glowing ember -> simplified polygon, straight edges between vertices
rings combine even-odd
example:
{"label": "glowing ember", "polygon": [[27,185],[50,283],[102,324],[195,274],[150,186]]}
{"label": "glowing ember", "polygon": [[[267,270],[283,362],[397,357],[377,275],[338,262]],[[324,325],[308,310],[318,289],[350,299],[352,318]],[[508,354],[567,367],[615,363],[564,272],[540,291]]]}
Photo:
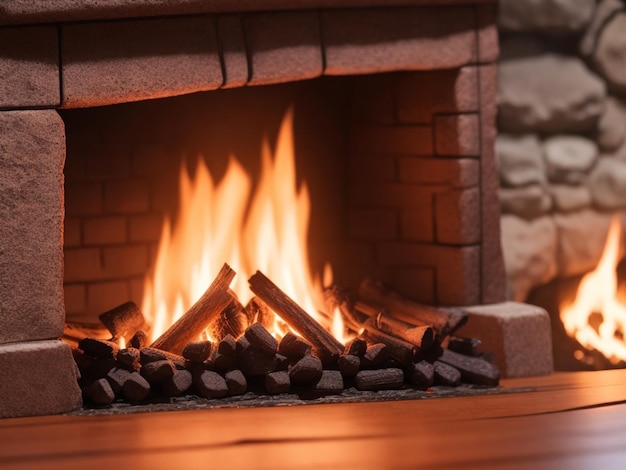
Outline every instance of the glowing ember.
{"label": "glowing ember", "polygon": [[[621,226],[619,220],[616,216],[612,222],[601,258],[595,270],[587,274],[581,279],[573,305],[561,305],[560,316],[568,335],[575,337],[580,344],[589,349],[599,351],[614,364],[626,359],[626,343],[623,336],[626,331],[626,306],[620,303],[617,298],[617,281],[616,268],[620,258]],[[602,320],[596,330],[591,326],[590,319],[593,314],[601,314]]]}
{"label": "glowing ember", "polygon": [[[152,316],[152,338],[156,338],[175,321],[201,296],[225,261],[238,273],[231,287],[244,305],[252,297],[246,281],[256,270],[260,270],[275,282],[288,295],[310,314],[314,315],[322,305],[322,286],[320,281],[311,277],[306,245],[310,208],[309,194],[305,183],[296,189],[296,178],[293,133],[293,113],[288,111],[283,120],[273,156],[266,140],[261,145],[261,176],[254,195],[250,200],[252,184],[250,177],[233,156],[230,161],[225,176],[217,185],[203,159],[199,158],[195,175],[192,179],[183,163],[180,174],[180,201],[178,218],[173,229],[169,218],[164,221],[153,277],[146,280],[142,309],[145,313]],[[324,282],[332,283],[332,270],[325,267]],[[275,333],[280,336],[286,329],[278,321]],[[343,324],[334,327],[343,332]]]}

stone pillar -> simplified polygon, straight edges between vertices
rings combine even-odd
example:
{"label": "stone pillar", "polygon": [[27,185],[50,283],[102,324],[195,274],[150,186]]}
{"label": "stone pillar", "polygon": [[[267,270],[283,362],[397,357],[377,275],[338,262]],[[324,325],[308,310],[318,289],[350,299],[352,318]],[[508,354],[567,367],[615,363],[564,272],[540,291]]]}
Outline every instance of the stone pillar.
{"label": "stone pillar", "polygon": [[81,399],[76,378],[75,367],[69,347],[57,340],[63,333],[64,313],[62,281],[63,277],[63,259],[62,244],[64,204],[63,187],[63,167],[65,155],[65,136],[63,122],[55,110],[25,110],[0,112],[0,233],[0,398],[0,417],[35,415],[64,412],[81,406]]}

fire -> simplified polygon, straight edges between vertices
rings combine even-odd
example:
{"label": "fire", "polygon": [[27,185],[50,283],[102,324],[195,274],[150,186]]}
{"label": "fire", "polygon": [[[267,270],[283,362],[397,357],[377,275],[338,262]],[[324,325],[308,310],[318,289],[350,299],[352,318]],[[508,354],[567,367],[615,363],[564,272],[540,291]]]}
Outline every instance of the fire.
{"label": "fire", "polygon": [[[244,306],[252,296],[246,280],[258,269],[270,278],[288,295],[310,314],[315,315],[323,304],[322,284],[318,277],[312,277],[307,254],[306,244],[310,210],[310,199],[306,182],[297,187],[293,135],[293,112],[288,110],[281,125],[273,155],[265,138],[261,145],[261,176],[254,192],[251,177],[232,155],[225,175],[219,183],[215,182],[203,159],[199,158],[193,179],[183,163],[180,173],[179,213],[174,228],[168,217],[164,222],[153,275],[146,280],[142,308],[145,313],[152,316],[152,336],[154,340],[182,315],[204,292],[225,261],[238,273],[231,286]],[[325,268],[325,282],[332,282],[332,272],[329,266]],[[278,324],[275,333],[278,337],[285,332],[284,325]]]}
{"label": "fire", "polygon": [[[626,306],[619,302],[617,298],[617,279],[616,268],[620,258],[621,244],[621,224],[616,216],[612,221],[601,258],[595,270],[585,275],[582,279],[577,291],[574,302],[570,305],[561,305],[560,312],[561,319],[568,334],[574,337],[583,346],[589,349],[599,351],[613,363],[616,364],[626,359],[626,344],[624,336],[626,332]],[[589,320],[593,313],[601,313],[602,321],[596,331],[590,324]]]}

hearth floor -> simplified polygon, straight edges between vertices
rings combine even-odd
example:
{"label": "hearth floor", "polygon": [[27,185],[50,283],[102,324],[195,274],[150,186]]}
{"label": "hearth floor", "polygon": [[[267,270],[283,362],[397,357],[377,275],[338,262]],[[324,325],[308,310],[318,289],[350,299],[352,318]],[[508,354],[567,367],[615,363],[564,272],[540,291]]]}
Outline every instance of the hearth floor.
{"label": "hearth floor", "polygon": [[0,468],[72,469],[101,468],[167,469],[218,468],[342,468],[498,468],[626,468],[626,369],[594,372],[558,373],[546,377],[502,380],[503,387],[534,390],[523,392],[435,399],[364,403],[319,404],[307,406],[215,409],[168,412],[85,416],[70,415],[0,420]]}

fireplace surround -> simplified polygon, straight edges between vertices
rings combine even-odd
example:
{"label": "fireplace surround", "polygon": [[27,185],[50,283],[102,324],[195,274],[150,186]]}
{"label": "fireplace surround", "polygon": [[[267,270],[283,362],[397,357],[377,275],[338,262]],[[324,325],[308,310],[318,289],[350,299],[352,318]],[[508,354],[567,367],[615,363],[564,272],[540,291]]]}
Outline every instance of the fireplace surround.
{"label": "fireplace surround", "polygon": [[[105,7],[98,2],[65,0],[46,6],[17,1],[0,7],[0,31],[4,52],[0,58],[0,168],[0,213],[3,219],[0,267],[0,396],[0,417],[66,412],[81,405],[71,352],[61,341],[67,305],[78,297],[86,301],[90,283],[111,281],[105,267],[115,266],[115,275],[128,280],[123,250],[105,245],[85,245],[85,221],[81,212],[91,197],[102,203],[90,222],[114,217],[128,224],[144,215],[124,206],[123,185],[138,188],[128,177],[83,185],[70,166],[64,169],[66,154],[66,126],[57,110],[97,107],[223,89],[281,84],[329,76],[368,75],[351,94],[354,112],[348,123],[349,160],[359,168],[347,182],[354,197],[348,198],[348,245],[389,283],[408,295],[430,304],[471,306],[504,301],[504,274],[500,249],[498,185],[494,157],[497,38],[495,27],[495,2],[489,0],[439,1],[379,0],[232,2],[117,2]],[[95,280],[81,270],[92,259],[100,260],[101,277]],[[64,178],[71,182],[64,192]]]}

